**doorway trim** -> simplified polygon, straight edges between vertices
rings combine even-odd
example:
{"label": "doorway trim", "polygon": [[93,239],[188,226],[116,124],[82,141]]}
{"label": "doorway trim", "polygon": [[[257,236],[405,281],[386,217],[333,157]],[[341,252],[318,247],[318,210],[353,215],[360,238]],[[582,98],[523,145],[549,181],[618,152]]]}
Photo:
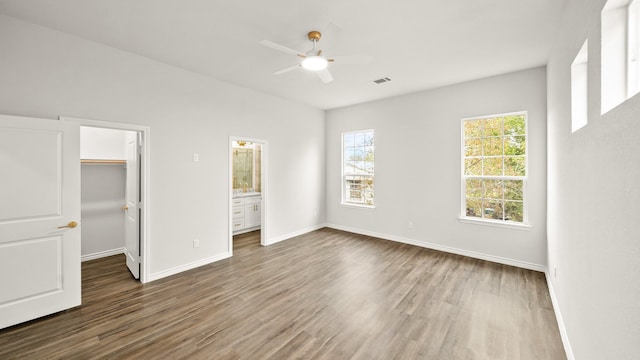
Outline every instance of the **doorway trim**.
{"label": "doorway trim", "polygon": [[261,192],[262,202],[261,207],[262,211],[261,215],[260,234],[261,232],[260,243],[263,247],[267,245],[267,218],[268,220],[267,211],[268,185],[267,181],[268,167],[268,141],[263,139],[259,139],[247,137],[235,136],[229,136],[229,151],[228,155],[229,165],[228,171],[229,175],[228,188],[228,213],[229,219],[228,223],[229,243],[229,255],[233,256],[233,168],[233,142],[239,140],[251,142],[260,144],[262,146],[261,163]]}
{"label": "doorway trim", "polygon": [[142,158],[141,179],[142,190],[141,188],[142,230],[140,236],[140,252],[141,256],[140,261],[141,265],[140,282],[145,283],[149,280],[150,248],[150,221],[151,217],[150,206],[151,202],[150,193],[150,166],[151,132],[150,127],[146,126],[106,121],[93,120],[63,116],[59,116],[59,120],[67,122],[76,123],[80,126],[133,131],[142,133],[143,140],[142,149],[143,154]]}

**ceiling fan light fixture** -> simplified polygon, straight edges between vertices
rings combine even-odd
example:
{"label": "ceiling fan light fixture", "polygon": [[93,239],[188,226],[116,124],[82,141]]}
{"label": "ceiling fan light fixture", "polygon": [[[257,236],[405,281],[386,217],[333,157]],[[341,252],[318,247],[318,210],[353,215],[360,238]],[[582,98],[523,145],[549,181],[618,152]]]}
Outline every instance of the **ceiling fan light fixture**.
{"label": "ceiling fan light fixture", "polygon": [[326,69],[328,65],[328,63],[327,59],[321,56],[307,56],[302,62],[301,64],[302,68],[303,68],[310,71],[320,71]]}

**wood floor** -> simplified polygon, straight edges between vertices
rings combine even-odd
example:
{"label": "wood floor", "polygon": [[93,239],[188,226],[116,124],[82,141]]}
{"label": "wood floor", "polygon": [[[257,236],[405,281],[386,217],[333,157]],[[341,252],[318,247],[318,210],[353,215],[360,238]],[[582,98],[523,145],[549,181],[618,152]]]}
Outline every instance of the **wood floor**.
{"label": "wood floor", "polygon": [[122,359],[540,359],[566,359],[543,274],[535,272],[330,229],[323,229],[267,247],[259,246],[259,232],[240,235],[234,239],[234,257],[144,285],[132,280],[121,255],[83,263],[83,306],[0,331],[0,359],[90,359],[99,358]]}

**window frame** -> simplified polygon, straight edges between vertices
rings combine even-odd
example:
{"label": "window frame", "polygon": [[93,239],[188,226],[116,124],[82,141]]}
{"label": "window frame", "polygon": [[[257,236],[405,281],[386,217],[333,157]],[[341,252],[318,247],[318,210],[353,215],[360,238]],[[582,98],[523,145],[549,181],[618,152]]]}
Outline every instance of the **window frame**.
{"label": "window frame", "polygon": [[[341,133],[341,206],[369,209],[375,209],[375,158],[376,138],[374,129],[363,129],[365,130],[346,131]],[[373,133],[373,151],[374,155],[373,166],[373,174],[345,174],[345,135],[354,134],[365,134],[370,132]],[[346,197],[347,185],[347,176],[355,176],[370,177],[373,181],[373,200],[372,204],[361,203],[349,201]]]}
{"label": "window frame", "polygon": [[[460,124],[460,148],[461,152],[460,157],[461,181],[460,215],[458,218],[461,222],[510,228],[525,230],[530,228],[529,215],[528,187],[530,170],[529,165],[529,118],[528,111],[515,111],[517,112],[502,113],[472,117],[462,118]],[[465,175],[465,122],[470,121],[511,116],[515,115],[524,115],[525,119],[525,131],[524,135],[525,141],[524,157],[525,161],[525,176],[512,176],[500,175],[502,176],[469,175]],[[506,220],[491,219],[480,217],[472,217],[466,215],[466,189],[467,179],[506,180],[520,180],[523,182],[522,189],[523,218],[521,222]],[[502,157],[504,164],[504,149]],[[504,132],[502,137],[504,140]]]}
{"label": "window frame", "polygon": [[640,92],[640,0],[607,0],[601,12],[601,37],[600,41],[601,53],[601,87],[600,91],[601,101],[600,113],[603,115],[617,107]]}

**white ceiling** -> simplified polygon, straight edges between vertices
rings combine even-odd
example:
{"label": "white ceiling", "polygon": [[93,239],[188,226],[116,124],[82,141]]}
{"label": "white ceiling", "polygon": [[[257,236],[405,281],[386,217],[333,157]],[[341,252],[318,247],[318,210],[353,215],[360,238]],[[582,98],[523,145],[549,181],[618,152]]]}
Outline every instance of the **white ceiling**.
{"label": "white ceiling", "polygon": [[[528,68],[546,64],[554,39],[565,0],[234,0],[0,0],[0,13],[75,35],[225,81],[324,109],[330,109]],[[309,30],[319,30],[324,34],[318,45],[328,57],[339,55],[369,55],[374,60],[366,65],[352,65],[336,62],[329,66],[335,81],[324,85],[313,73],[300,70],[275,76],[273,72],[299,62],[295,57],[260,45],[259,41],[265,39],[305,52],[312,46],[305,36]],[[378,85],[371,81],[387,76],[393,81]]]}

